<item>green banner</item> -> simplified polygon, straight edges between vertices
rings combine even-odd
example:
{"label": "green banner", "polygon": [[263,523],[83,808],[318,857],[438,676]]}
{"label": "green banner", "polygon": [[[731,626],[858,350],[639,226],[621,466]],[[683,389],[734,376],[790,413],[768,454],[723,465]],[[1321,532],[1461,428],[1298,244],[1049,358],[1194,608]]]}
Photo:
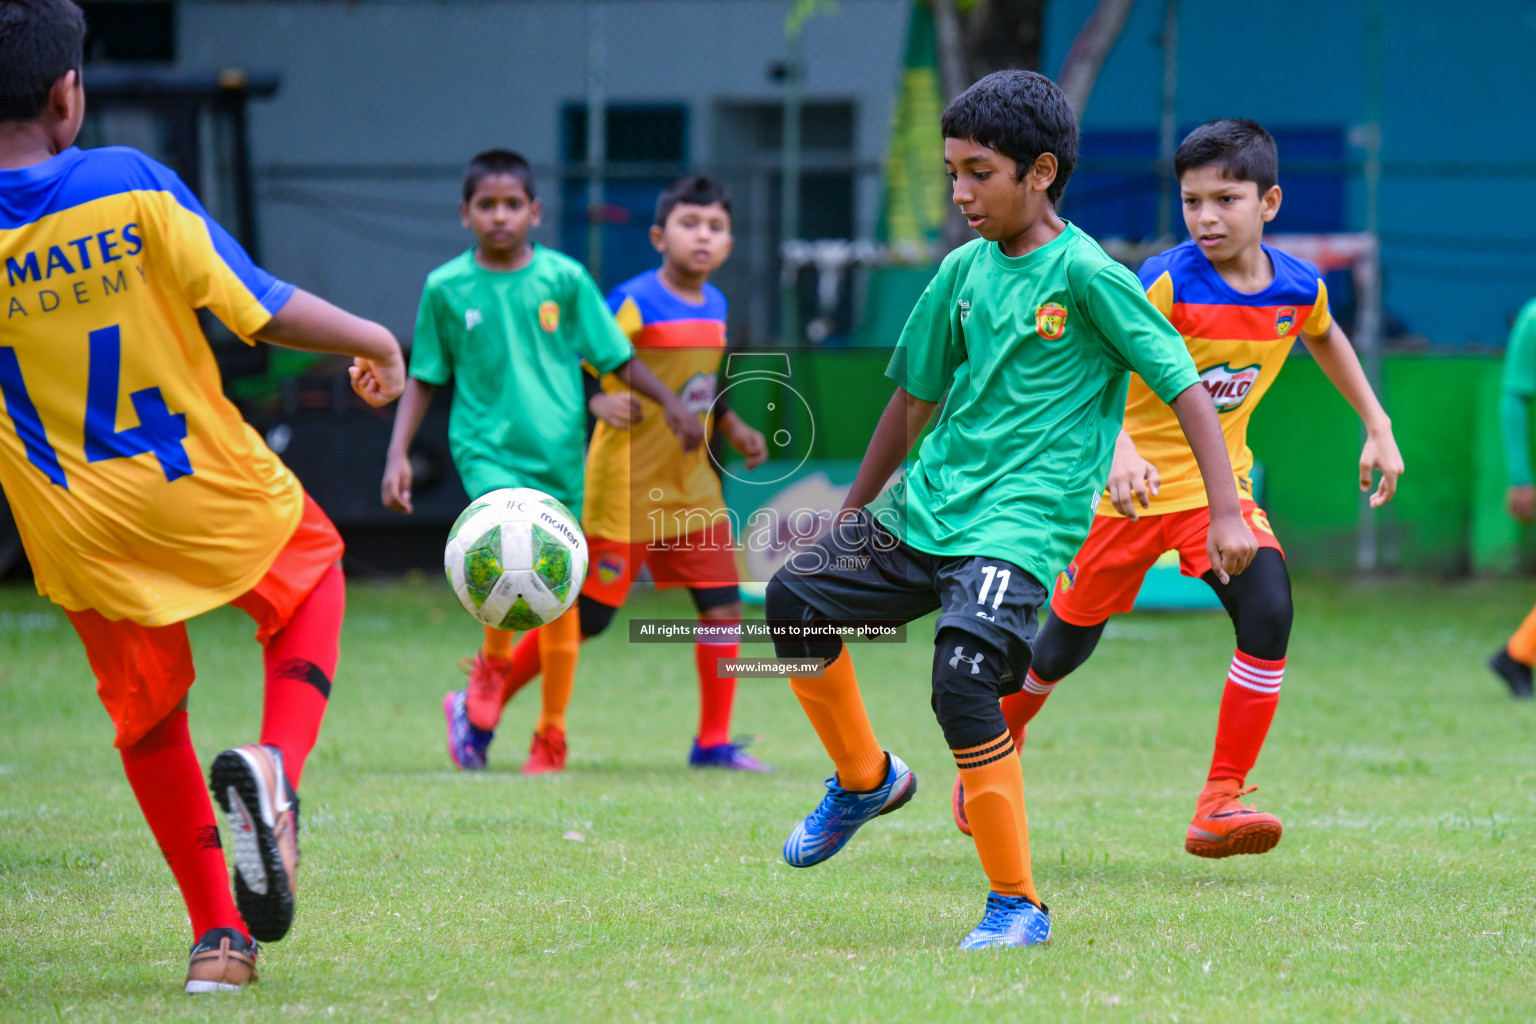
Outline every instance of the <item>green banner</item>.
{"label": "green banner", "polygon": [[860,345],[893,345],[913,305],[934,273],[950,200],[949,185],[943,173],[943,145],[939,124],[945,101],[938,72],[936,37],[931,13],[925,3],[915,0],[910,6],[908,37],[894,105],[889,146],[884,165],[883,193],[876,237],[905,263],[871,270],[856,340]]}

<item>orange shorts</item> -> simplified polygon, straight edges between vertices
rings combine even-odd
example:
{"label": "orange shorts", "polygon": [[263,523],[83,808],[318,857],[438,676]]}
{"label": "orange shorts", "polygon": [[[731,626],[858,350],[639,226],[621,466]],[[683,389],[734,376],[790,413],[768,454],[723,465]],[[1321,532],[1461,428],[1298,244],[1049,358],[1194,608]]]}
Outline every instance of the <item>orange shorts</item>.
{"label": "orange shorts", "polygon": [[705,588],[737,586],[739,579],[729,522],[720,521],[715,526],[655,545],[644,542],[629,542],[589,536],[589,571],[581,592],[585,596],[611,607],[620,607],[641,567],[649,565],[654,583],[660,590],[675,587]]}
{"label": "orange shorts", "polygon": [[[153,628],[126,620],[108,620],[95,610],[66,612],[84,645],[97,684],[98,695],[116,726],[115,746],[123,749],[136,743],[177,707],[196,678],[184,622]],[[257,639],[264,644],[282,628],[345,549],[340,536],[320,507],[306,495],[302,519],[266,575],[249,591],[229,603],[250,614],[257,624]]]}
{"label": "orange shorts", "polygon": [[[1164,552],[1178,551],[1181,574],[1198,578],[1212,568],[1205,548],[1210,518],[1207,506],[1180,512],[1141,517],[1137,520],[1102,516],[1096,517],[1087,539],[1066,572],[1059,576],[1050,603],[1051,614],[1074,626],[1097,625],[1113,615],[1131,611],[1145,575]],[[1242,514],[1260,547],[1284,552],[1263,511],[1253,500],[1242,500]]]}

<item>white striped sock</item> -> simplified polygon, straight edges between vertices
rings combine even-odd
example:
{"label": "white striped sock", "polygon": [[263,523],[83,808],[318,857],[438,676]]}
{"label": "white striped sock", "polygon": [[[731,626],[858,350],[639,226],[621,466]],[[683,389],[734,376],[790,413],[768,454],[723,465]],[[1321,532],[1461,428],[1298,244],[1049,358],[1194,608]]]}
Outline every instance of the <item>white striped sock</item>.
{"label": "white striped sock", "polygon": [[1281,689],[1284,671],[1284,659],[1280,660],[1278,668],[1268,668],[1253,664],[1252,660],[1238,652],[1234,657],[1229,668],[1228,681],[1260,693],[1269,694],[1278,694]]}

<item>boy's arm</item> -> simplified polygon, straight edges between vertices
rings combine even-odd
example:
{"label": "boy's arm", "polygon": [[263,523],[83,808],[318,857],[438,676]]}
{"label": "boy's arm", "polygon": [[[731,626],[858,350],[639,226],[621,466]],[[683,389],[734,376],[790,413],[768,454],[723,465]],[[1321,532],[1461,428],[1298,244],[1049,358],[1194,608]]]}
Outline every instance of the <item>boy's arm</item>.
{"label": "boy's arm", "polygon": [[764,435],[741,419],[731,408],[727,407],[716,418],[716,425],[732,448],[745,457],[745,469],[752,470],[767,460],[768,454]]}
{"label": "boy's arm", "polygon": [[386,508],[409,515],[413,512],[412,497],[413,473],[409,458],[409,450],[438,386],[413,377],[408,379],[393,424],[381,489],[381,499]]}
{"label": "boy's arm", "polygon": [[1154,465],[1141,456],[1129,434],[1123,426],[1117,438],[1107,487],[1113,507],[1132,522],[1140,518],[1136,505],[1139,501],[1141,509],[1150,509],[1151,499],[1158,494],[1161,482],[1160,475]]}
{"label": "boy's arm", "polygon": [[1381,473],[1379,485],[1370,499],[1370,507],[1376,508],[1390,501],[1395,493],[1398,479],[1404,471],[1404,463],[1392,432],[1390,420],[1374,394],[1352,347],[1337,323],[1332,323],[1321,337],[1301,332],[1301,339],[1323,372],[1360,417],[1367,430],[1367,437],[1359,461],[1359,482],[1362,493],[1370,489],[1373,470]]}
{"label": "boy's arm", "polygon": [[1533,480],[1529,448],[1530,426],[1529,408],[1532,397],[1505,389],[1500,394],[1500,416],[1508,482],[1506,505],[1511,516],[1523,522],[1528,522],[1536,517],[1536,485]]}
{"label": "boy's arm", "polygon": [[614,372],[630,387],[661,405],[668,426],[681,442],[684,451],[691,452],[698,448],[704,440],[703,428],[695,414],[689,412],[675,394],[638,358],[631,358]]}
{"label": "boy's arm", "polygon": [[921,399],[898,386],[877,424],[856,476],[843,504],[843,511],[855,510],[864,507],[877,496],[884,485],[902,464],[912,447],[931,419],[938,403]]}
{"label": "boy's arm", "polygon": [[1170,404],[1195,456],[1205,487],[1210,514],[1207,542],[1207,552],[1214,572],[1223,584],[1230,583],[1230,576],[1239,574],[1250,564],[1257,551],[1256,541],[1241,516],[1241,506],[1221,425],[1210,396],[1202,384],[1197,383],[1185,389]]}
{"label": "boy's arm", "polygon": [[405,366],[399,345],[391,333],[380,324],[358,317],[300,289],[295,289],[289,299],[254,336],[262,341],[297,350],[354,356],[354,365],[348,369],[353,388],[369,404],[376,407],[387,404],[401,395],[405,382]]}

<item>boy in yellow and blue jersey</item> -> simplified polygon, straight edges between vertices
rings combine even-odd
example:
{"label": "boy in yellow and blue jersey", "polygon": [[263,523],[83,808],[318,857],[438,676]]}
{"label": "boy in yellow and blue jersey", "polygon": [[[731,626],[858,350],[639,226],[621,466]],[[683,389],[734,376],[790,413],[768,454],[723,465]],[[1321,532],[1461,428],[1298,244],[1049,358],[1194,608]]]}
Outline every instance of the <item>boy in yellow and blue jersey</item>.
{"label": "boy in yellow and blue jersey", "polygon": [[[704,435],[695,415],[634,356],[634,347],[616,325],[590,275],[578,262],[527,239],[542,216],[530,166],[522,156],[506,150],[488,150],[473,157],[463,175],[461,221],[475,236],[475,246],[427,275],[415,330],[408,381],[394,425],[382,485],[382,502],[398,512],[411,512],[409,447],[437,389],[451,381],[455,386],[449,424],[450,453],[471,498],[505,487],[532,487],[549,493],[580,517],[584,499],[583,452],[587,427],[582,362],[618,377],[659,404],[670,445],[682,452],[697,449]],[[482,648],[469,665],[469,685],[443,697],[450,757],[461,770],[481,770],[500,715],[516,630],[528,628],[504,621],[505,628],[485,627]],[[576,608],[534,632],[543,668],[543,707],[522,772],[532,774],[563,770],[566,760],[565,713],[573,687],[580,633]]]}
{"label": "boy in yellow and blue jersey", "polygon": [[[770,770],[729,737],[735,678],[719,675],[719,661],[736,657],[741,606],[731,530],[719,479],[707,448],[681,451],[653,403],[637,399],[617,377],[608,373],[589,387],[589,406],[599,419],[588,454],[584,527],[588,539],[591,568],[578,603],[582,641],[605,631],[641,569],[648,566],[657,588],[687,586],[701,623],[694,649],[700,696],[699,726],[688,760],[694,767],[749,771]],[[726,345],[727,299],[708,279],[730,254],[732,241],[729,199],[720,184],[703,175],[675,180],[658,198],[650,239],[662,258],[661,266],[622,283],[610,295],[607,304],[640,358],[704,426],[715,428],[753,469],[767,457],[766,439],[717,399],[717,376]],[[515,649],[503,701],[541,670],[537,632],[524,635]]]}
{"label": "boy in yellow and blue jersey", "polygon": [[[1255,459],[1245,440],[1249,420],[1298,338],[1361,418],[1369,434],[1359,460],[1359,488],[1369,490],[1375,471],[1381,480],[1369,503],[1376,508],[1392,499],[1403,465],[1389,422],[1343,333],[1330,316],[1326,287],[1315,265],[1263,243],[1263,228],[1279,211],[1278,158],[1273,138],[1253,121],[1225,119],[1206,123],[1183,140],[1174,157],[1189,240],[1143,263],[1139,277],[1149,300],[1182,336],[1221,423],[1244,513],[1260,548],[1250,568],[1229,582],[1218,577],[1205,554],[1205,536],[1211,516],[1198,466],[1170,408],[1139,378],[1131,383],[1106,495],[1083,547],[1059,579],[1023,690],[1002,701],[1015,744],[1059,681],[1089,658],[1110,616],[1131,611],[1144,575],[1165,551],[1178,551],[1182,573],[1212,586],[1235,626],[1236,647],[1225,682],[1211,767],[1186,834],[1186,852],[1208,858],[1268,852],[1281,840],[1280,818],[1242,805],[1246,776],[1256,762],[1278,704],[1292,619],[1290,583],[1280,543],[1254,496],[1250,475]],[[957,779],[953,811],[959,828],[967,830],[963,783]]]}
{"label": "boy in yellow and blue jersey", "polygon": [[[194,935],[186,992],[234,989],[256,978],[256,942],[282,939],[294,916],[300,775],[319,730],[336,666],[344,600],[340,539],[325,515],[223,395],[219,371],[195,311],[207,308],[243,340],[354,356],[353,385],[369,403],[380,406],[399,394],[405,373],[398,346],[388,330],[335,308],[260,269],[171,171],[131,148],[73,149],[85,107],[80,72],[84,26],[80,10],[67,0],[0,0],[0,262],[5,269],[0,347],[0,484],[13,512],[40,592],[64,608],[83,643],[133,791],[185,899]],[[266,687],[260,741],[220,753],[212,765],[212,788],[227,815],[236,866],[234,900],[213,811],[187,727],[186,696],[195,676],[184,620],[225,604],[254,617],[265,655]]]}

